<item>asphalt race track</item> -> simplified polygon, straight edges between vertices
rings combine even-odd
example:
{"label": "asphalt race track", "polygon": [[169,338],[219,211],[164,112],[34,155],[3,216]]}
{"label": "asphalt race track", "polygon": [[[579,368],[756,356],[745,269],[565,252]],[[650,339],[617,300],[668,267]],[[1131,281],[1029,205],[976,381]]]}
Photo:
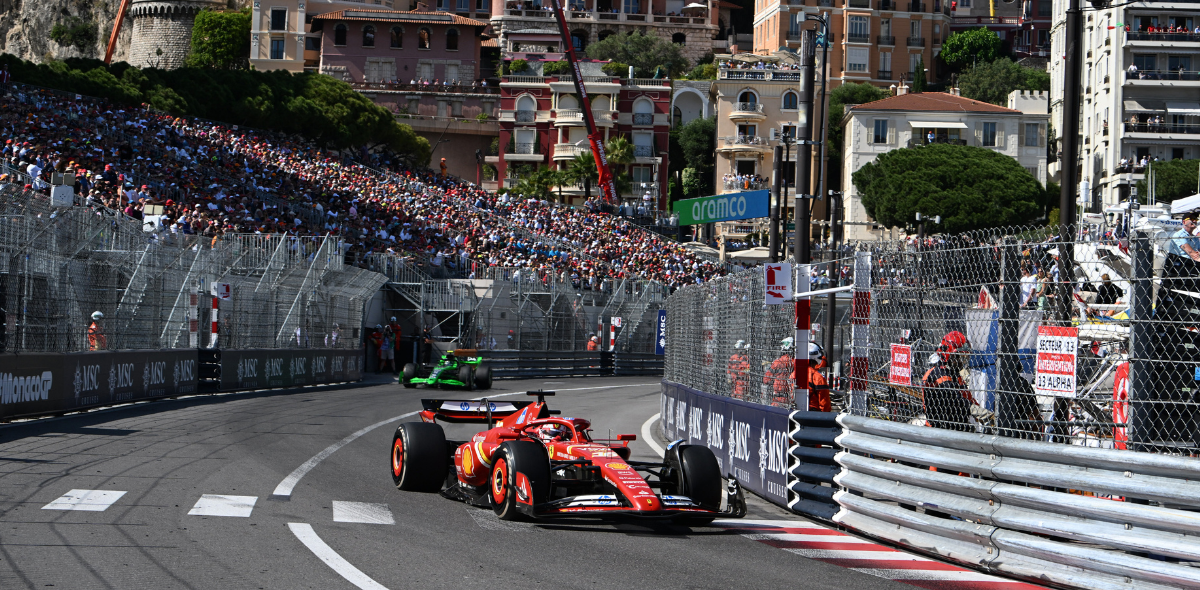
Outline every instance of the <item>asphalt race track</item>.
{"label": "asphalt race track", "polygon": [[[393,383],[169,400],[0,427],[0,589],[152,589],[554,588],[701,588],[908,589],[912,586],[802,557],[720,527],[686,528],[667,524],[611,523],[577,520],[538,524],[500,522],[493,514],[430,494],[399,492],[392,484],[388,460],[391,438],[399,416],[419,410],[420,397],[474,397],[486,393],[406,390]],[[596,435],[637,433],[633,458],[659,458],[641,438],[642,427],[659,409],[657,378],[627,377],[564,380],[497,381],[491,395],[541,388],[558,390],[550,407],[592,420]],[[756,498],[746,519],[799,519]],[[474,427],[448,426],[451,437]]]}

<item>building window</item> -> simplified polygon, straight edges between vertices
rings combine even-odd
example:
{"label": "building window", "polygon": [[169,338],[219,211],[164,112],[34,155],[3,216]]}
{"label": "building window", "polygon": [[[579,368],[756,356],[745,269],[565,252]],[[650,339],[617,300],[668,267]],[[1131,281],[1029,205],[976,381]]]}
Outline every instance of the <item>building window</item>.
{"label": "building window", "polygon": [[487,2],[487,0],[476,0],[476,12],[490,12],[490,2]]}
{"label": "building window", "polygon": [[672,43],[679,45],[686,45],[686,35],[682,33],[676,33],[672,35]]}
{"label": "building window", "polygon": [[371,25],[365,25],[362,30],[362,47],[375,47],[375,27]]}
{"label": "building window", "polygon": [[334,46],[345,46],[347,38],[347,25],[339,23],[341,24],[336,25],[334,33]]}
{"label": "building window", "polygon": [[867,39],[869,36],[869,22],[867,17],[863,16],[851,16],[849,19],[849,36],[858,39]]}
{"label": "building window", "polygon": [[959,0],[959,7],[967,8],[971,7],[971,0]]}
{"label": "building window", "polygon": [[588,32],[585,30],[576,30],[571,32],[571,40],[573,48],[577,51],[582,51],[587,47]]}
{"label": "building window", "polygon": [[739,102],[742,103],[753,104],[757,103],[757,97],[755,93],[751,91],[747,90],[742,92],[739,96]]}
{"label": "building window", "polygon": [[982,124],[982,147],[996,147],[997,133],[997,124],[994,122],[986,122]]}
{"label": "building window", "polygon": [[459,12],[469,12],[470,8],[469,7],[469,0],[457,0],[456,5],[456,10]]}
{"label": "building window", "polygon": [[451,28],[446,31],[446,50],[458,50],[459,38],[459,32],[455,28]]}
{"label": "building window", "polygon": [[[1187,55],[1168,55],[1168,69],[1172,72],[1176,72],[1191,71],[1191,56]],[[1182,78],[1182,74],[1176,78]]]}
{"label": "building window", "polygon": [[1133,54],[1133,62],[1139,71],[1152,71],[1156,70],[1156,54]]}
{"label": "building window", "polygon": [[783,95],[782,108],[785,110],[791,110],[798,109],[798,95],[794,92],[788,91]]}
{"label": "building window", "polygon": [[285,53],[285,40],[281,38],[279,39],[271,39],[270,48],[270,58],[274,60],[280,60],[284,59]]}
{"label": "building window", "polygon": [[888,120],[884,119],[880,120],[874,120],[874,131],[872,144],[885,144],[888,140]]}
{"label": "building window", "polygon": [[272,8],[270,14],[270,30],[275,31],[287,31],[287,8]]}
{"label": "building window", "polygon": [[1037,147],[1039,143],[1039,125],[1035,123],[1025,123],[1025,130],[1024,145],[1028,147]]}
{"label": "building window", "polygon": [[390,28],[390,48],[397,49],[403,49],[403,36],[404,32],[402,27],[397,26]]}
{"label": "building window", "polygon": [[430,49],[431,36],[431,32],[429,28],[423,27],[418,30],[418,49],[422,49],[426,50]]}
{"label": "building window", "polygon": [[863,72],[867,71],[869,50],[865,48],[849,48],[847,51],[847,63],[846,70],[852,72]]}
{"label": "building window", "polygon": [[781,137],[788,137],[794,139],[798,136],[797,135],[796,126],[792,125],[784,125],[781,129]]}
{"label": "building window", "polygon": [[305,49],[312,51],[320,51],[321,45],[321,37],[305,37]]}

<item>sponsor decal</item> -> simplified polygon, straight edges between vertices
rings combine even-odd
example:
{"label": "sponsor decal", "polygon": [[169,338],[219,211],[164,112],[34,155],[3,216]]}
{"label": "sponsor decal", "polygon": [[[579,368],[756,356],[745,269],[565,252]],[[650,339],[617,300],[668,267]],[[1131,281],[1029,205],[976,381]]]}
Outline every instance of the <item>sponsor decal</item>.
{"label": "sponsor decal", "polygon": [[693,407],[688,419],[688,438],[692,441],[701,442],[704,440],[703,427],[702,429],[704,412],[701,408]]}
{"label": "sponsor decal", "polygon": [[39,375],[20,376],[9,373],[0,373],[0,403],[5,404],[19,403],[33,401],[48,400],[53,381],[53,375],[51,371],[44,371]]}
{"label": "sponsor decal", "polygon": [[620,471],[623,470],[627,470],[631,468],[628,465],[623,463],[609,463],[605,466],[611,469]]}
{"label": "sponsor decal", "polygon": [[471,477],[474,475],[474,465],[472,459],[472,454],[469,446],[461,450],[461,455],[462,457],[461,462],[463,471],[466,476]]}

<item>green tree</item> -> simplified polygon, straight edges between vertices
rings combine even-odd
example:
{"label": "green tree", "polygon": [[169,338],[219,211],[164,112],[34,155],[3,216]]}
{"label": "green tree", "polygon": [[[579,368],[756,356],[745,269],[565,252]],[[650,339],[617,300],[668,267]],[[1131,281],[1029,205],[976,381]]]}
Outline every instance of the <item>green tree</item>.
{"label": "green tree", "polygon": [[569,61],[542,61],[542,72],[544,76],[559,75],[569,73],[571,70]]}
{"label": "green tree", "polygon": [[600,60],[609,60],[634,66],[635,77],[651,78],[659,66],[663,66],[672,78],[680,76],[687,70],[689,63],[682,53],[678,45],[654,35],[643,35],[639,30],[629,33],[614,34],[588,46],[587,53],[590,58]]}
{"label": "green tree", "polygon": [[581,152],[568,162],[568,166],[566,170],[570,183],[582,183],[584,188],[584,193],[585,199],[591,199],[591,190],[592,184],[599,178],[594,156],[589,149]]}
{"label": "green tree", "polygon": [[544,166],[521,178],[512,191],[525,198],[533,198],[543,200],[549,200],[552,195],[552,188],[557,185],[558,177],[557,172]]}
{"label": "green tree", "polygon": [[1016,225],[1030,221],[1038,215],[1044,191],[1039,182],[1014,159],[993,150],[968,146],[935,144],[916,148],[904,148],[885,153],[853,174],[853,180],[868,214],[886,227],[903,226],[914,221],[915,212],[943,217],[942,229],[952,233],[992,227]]}
{"label": "green tree", "polygon": [[712,117],[705,118],[701,117],[693,120],[680,127],[678,136],[681,151],[684,158],[686,167],[692,167],[700,170],[711,168],[715,165],[715,150],[716,118]]}
{"label": "green tree", "polygon": [[940,56],[946,64],[955,69],[959,69],[981,63],[992,62],[1000,56],[1002,42],[996,33],[984,27],[980,27],[972,29],[956,32],[950,35],[943,44]]}
{"label": "green tree", "polygon": [[887,91],[867,83],[848,83],[831,90],[829,101],[829,109],[827,117],[827,148],[826,153],[828,160],[827,173],[827,186],[836,187],[840,185],[842,146],[844,131],[842,125],[845,106],[864,104],[888,97]]}
{"label": "green tree", "polygon": [[1041,91],[1049,91],[1049,74],[1042,69],[1024,67],[1007,58],[1001,58],[991,62],[980,63],[962,73],[959,79],[959,85],[962,96],[998,105],[1006,105],[1008,94],[1014,90]]}
{"label": "green tree", "polygon": [[215,11],[206,9],[197,14],[192,32],[191,51],[186,62],[189,67],[208,68],[226,70],[248,68],[250,52],[249,38],[251,29],[251,16],[249,8],[238,11]]}
{"label": "green tree", "polygon": [[634,162],[634,146],[623,134],[610,138],[605,147],[605,154],[610,167],[619,166],[624,167]]}
{"label": "green tree", "polygon": [[927,75],[922,56],[919,60],[914,72],[912,91],[915,93],[922,93],[926,91],[927,83]]}
{"label": "green tree", "polygon": [[686,79],[691,80],[713,80],[717,79],[717,66],[713,63],[704,63],[694,67],[691,71],[686,74]]}
{"label": "green tree", "polygon": [[49,35],[52,40],[59,45],[74,47],[81,52],[90,54],[94,50],[97,39],[97,26],[95,22],[83,20],[77,17],[71,16],[63,23],[54,24]]}
{"label": "green tree", "polygon": [[692,198],[702,196],[707,183],[705,181],[704,177],[700,171],[694,168],[688,167],[683,169],[682,174],[683,185],[682,187],[685,198]]}
{"label": "green tree", "polygon": [[[1200,159],[1151,162],[1146,172],[1147,178],[1152,171],[1154,180],[1156,202],[1163,203],[1200,193],[1198,185],[1198,172],[1200,172]],[[1139,180],[1136,185],[1140,201],[1144,202],[1149,194],[1146,180]]]}

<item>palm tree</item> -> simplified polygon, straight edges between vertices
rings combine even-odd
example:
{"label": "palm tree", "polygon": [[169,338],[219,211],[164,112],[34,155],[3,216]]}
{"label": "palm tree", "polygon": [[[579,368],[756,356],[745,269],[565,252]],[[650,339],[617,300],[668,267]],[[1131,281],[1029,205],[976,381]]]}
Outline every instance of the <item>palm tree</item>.
{"label": "palm tree", "polygon": [[590,150],[578,153],[569,163],[565,170],[571,183],[582,183],[585,194],[585,199],[590,199],[590,192],[591,184],[597,180],[598,174],[594,156]]}
{"label": "palm tree", "polygon": [[551,196],[552,188],[557,182],[556,172],[546,167],[539,167],[538,169],[523,177],[513,191],[527,198],[534,198],[546,200]]}
{"label": "palm tree", "polygon": [[634,163],[634,146],[624,135],[610,138],[606,147],[606,154],[610,166],[621,166],[620,170],[613,169],[614,182],[618,197],[632,191],[632,183],[627,181],[628,174],[625,174],[627,182],[622,182],[621,177],[623,176],[620,172],[628,172],[628,165]]}

